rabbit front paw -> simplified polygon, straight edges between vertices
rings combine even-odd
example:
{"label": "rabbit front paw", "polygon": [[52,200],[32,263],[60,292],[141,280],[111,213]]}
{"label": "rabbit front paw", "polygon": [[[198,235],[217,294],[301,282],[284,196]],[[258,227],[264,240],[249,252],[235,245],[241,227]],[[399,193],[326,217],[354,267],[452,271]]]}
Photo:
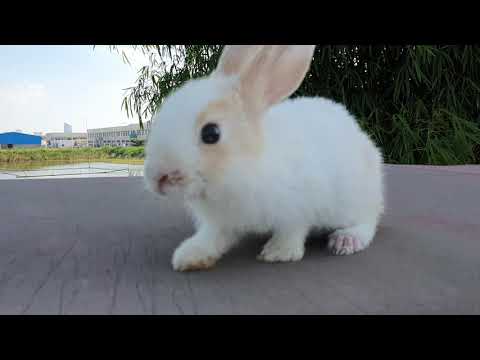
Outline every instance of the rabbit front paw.
{"label": "rabbit front paw", "polygon": [[197,241],[187,240],[178,247],[173,254],[172,263],[174,270],[179,271],[184,271],[205,270],[213,267],[219,258],[216,254],[203,244],[202,244]]}
{"label": "rabbit front paw", "polygon": [[303,242],[296,242],[280,241],[276,239],[272,239],[266,243],[263,249],[259,255],[258,255],[257,259],[267,262],[287,262],[298,261],[302,259],[304,255],[304,247]]}

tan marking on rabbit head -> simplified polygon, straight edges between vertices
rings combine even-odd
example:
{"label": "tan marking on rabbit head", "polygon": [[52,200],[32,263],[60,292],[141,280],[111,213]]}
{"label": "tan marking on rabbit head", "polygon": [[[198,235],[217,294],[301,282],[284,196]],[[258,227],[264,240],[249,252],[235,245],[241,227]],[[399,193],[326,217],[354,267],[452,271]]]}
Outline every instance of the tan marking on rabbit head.
{"label": "tan marking on rabbit head", "polygon": [[[222,99],[210,102],[202,112],[198,115],[196,123],[196,134],[198,134],[198,138],[201,155],[201,166],[202,172],[212,178],[212,180],[218,179],[222,175],[229,165],[232,165],[236,160],[245,159],[254,160],[260,156],[263,148],[263,137],[261,124],[258,118],[245,110],[245,105],[242,101],[238,93],[233,92]],[[201,140],[201,129],[208,123],[214,123],[218,125],[220,129],[220,139],[218,143],[214,144],[204,144]]]}

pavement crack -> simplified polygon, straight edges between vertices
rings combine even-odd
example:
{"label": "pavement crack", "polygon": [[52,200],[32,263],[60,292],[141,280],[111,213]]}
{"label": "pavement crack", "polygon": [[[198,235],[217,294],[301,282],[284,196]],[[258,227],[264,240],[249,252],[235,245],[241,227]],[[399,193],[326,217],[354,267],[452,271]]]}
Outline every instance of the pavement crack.
{"label": "pavement crack", "polygon": [[64,303],[64,292],[66,281],[62,281],[60,288],[59,301],[59,310],[58,314],[61,315],[63,315]]}
{"label": "pavement crack", "polygon": [[198,315],[197,303],[196,300],[194,292],[192,288],[190,277],[189,273],[188,275],[187,273],[187,283],[193,308],[194,315]]}
{"label": "pavement crack", "polygon": [[[4,271],[1,276],[0,279],[0,293],[1,295],[4,286],[12,279],[14,275],[13,273],[8,271]],[[16,262],[16,258],[14,255],[7,264],[7,266],[10,265],[14,264]]]}
{"label": "pavement crack", "polygon": [[25,314],[31,308],[38,293],[43,289],[57,269],[61,266],[65,259],[72,251],[78,242],[80,240],[77,238],[72,244],[64,253],[57,262],[52,265],[46,276],[39,284],[35,289],[26,305],[22,308],[21,314]]}
{"label": "pavement crack", "polygon": [[147,307],[144,299],[143,298],[140,287],[140,284],[137,280],[136,284],[136,288],[137,298],[138,298],[141,305],[142,309],[145,314],[147,313]]}
{"label": "pavement crack", "polygon": [[173,302],[177,309],[179,311],[181,315],[185,315],[185,313],[182,307],[177,301],[176,296],[176,290],[173,288],[172,287],[171,294],[172,302]]}
{"label": "pavement crack", "polygon": [[[112,314],[117,302],[117,299],[118,289],[124,269],[128,261],[129,256],[130,256],[132,245],[132,241],[131,237],[128,244],[128,248],[122,253],[123,257],[121,265],[117,268],[115,274],[113,291],[112,296],[112,300],[109,306],[108,313],[108,314]],[[116,263],[115,259],[118,257],[115,254],[114,260],[114,264]]]}

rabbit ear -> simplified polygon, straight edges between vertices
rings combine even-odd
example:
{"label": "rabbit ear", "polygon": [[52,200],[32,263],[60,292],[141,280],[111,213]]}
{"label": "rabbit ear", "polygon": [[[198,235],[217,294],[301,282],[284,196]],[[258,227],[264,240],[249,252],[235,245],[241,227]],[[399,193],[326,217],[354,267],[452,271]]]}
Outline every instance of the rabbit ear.
{"label": "rabbit ear", "polygon": [[262,112],[272,105],[285,99],[298,89],[308,71],[314,53],[315,45],[270,45],[266,46],[250,45],[230,45],[225,46],[217,68],[218,72],[224,75],[235,75],[239,77],[239,89],[242,97],[253,111]]}
{"label": "rabbit ear", "polygon": [[251,61],[241,75],[241,80],[242,96],[246,99],[259,110],[262,111],[271,106],[285,99],[295,92],[301,84],[309,69],[313,56],[315,45],[274,45],[272,46],[264,46],[262,50],[256,54],[255,59]]}
{"label": "rabbit ear", "polygon": [[226,45],[223,50],[222,54],[219,60],[217,67],[217,71],[223,75],[228,76],[235,75],[239,75],[255,57],[259,53],[263,46],[259,45]]}

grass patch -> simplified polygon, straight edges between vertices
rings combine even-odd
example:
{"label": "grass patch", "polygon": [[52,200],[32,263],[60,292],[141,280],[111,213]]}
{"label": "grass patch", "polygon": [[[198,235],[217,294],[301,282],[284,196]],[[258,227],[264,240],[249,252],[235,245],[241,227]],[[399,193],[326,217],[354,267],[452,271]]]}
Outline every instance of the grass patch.
{"label": "grass patch", "polygon": [[104,147],[100,148],[82,148],[60,149],[47,149],[43,148],[23,149],[6,149],[0,150],[0,163],[28,162],[41,161],[73,161],[77,162],[99,160],[135,160],[141,163],[144,158],[144,147]]}

